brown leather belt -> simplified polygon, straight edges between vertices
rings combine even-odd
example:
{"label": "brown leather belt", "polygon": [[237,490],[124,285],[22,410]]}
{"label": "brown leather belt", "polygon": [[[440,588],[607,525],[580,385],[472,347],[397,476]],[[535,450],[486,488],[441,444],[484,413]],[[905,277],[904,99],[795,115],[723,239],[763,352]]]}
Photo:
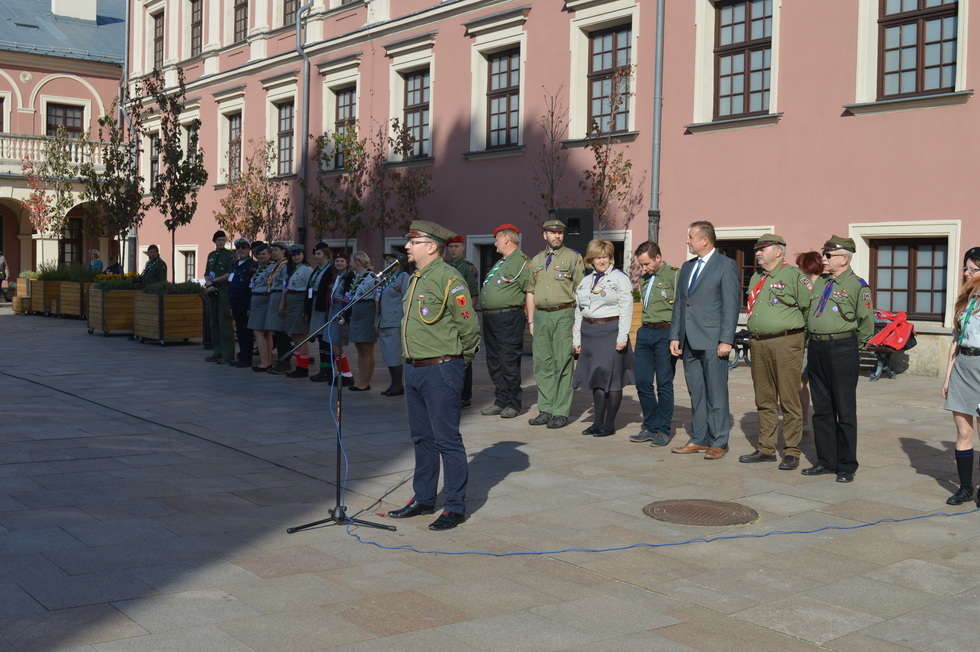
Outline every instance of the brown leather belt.
{"label": "brown leather belt", "polygon": [[602,323],[616,321],[620,320],[618,316],[612,316],[614,317],[595,318],[583,317],[583,321],[591,324],[598,323]]}
{"label": "brown leather belt", "polygon": [[536,309],[547,312],[552,312],[575,307],[575,302],[567,302],[569,303],[560,304],[556,306],[550,307],[536,307]]}
{"label": "brown leather belt", "polygon": [[406,363],[410,364],[415,367],[423,367],[436,365],[455,360],[463,359],[461,355],[449,355],[445,356],[419,359],[405,359]]}
{"label": "brown leather belt", "polygon": [[508,307],[493,309],[483,309],[479,310],[484,314],[499,314],[509,312],[513,312],[523,310],[523,306],[515,306],[513,307]]}
{"label": "brown leather belt", "polygon": [[797,328],[795,329],[791,329],[776,333],[768,334],[752,334],[750,337],[751,340],[766,340],[802,333],[806,330],[803,328]]}
{"label": "brown leather belt", "polygon": [[668,328],[671,326],[671,322],[643,322],[642,325],[643,327],[652,328]]}
{"label": "brown leather belt", "polygon": [[843,340],[856,337],[856,333],[853,331],[849,331],[849,332],[833,333],[824,334],[812,333],[809,336],[810,339],[816,341],[822,341]]}
{"label": "brown leather belt", "polygon": [[961,346],[958,349],[958,354],[966,356],[980,356],[980,348]]}

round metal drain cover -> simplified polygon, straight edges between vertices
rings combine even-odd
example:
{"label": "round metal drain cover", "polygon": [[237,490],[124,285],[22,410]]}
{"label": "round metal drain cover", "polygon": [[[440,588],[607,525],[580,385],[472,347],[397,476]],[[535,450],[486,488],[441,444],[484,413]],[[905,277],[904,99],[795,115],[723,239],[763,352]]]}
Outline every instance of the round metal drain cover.
{"label": "round metal drain cover", "polygon": [[698,499],[656,501],[647,505],[643,509],[644,513],[653,518],[662,521],[687,525],[716,526],[746,524],[755,521],[758,517],[758,512],[748,507],[737,503]]}

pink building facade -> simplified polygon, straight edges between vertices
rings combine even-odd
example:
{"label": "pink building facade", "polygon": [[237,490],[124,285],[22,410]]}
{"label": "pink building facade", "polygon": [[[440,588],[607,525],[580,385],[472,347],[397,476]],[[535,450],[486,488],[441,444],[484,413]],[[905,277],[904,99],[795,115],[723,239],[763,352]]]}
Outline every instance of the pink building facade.
{"label": "pink building facade", "polygon": [[[298,205],[304,139],[337,129],[355,116],[363,137],[395,118],[418,126],[420,156],[391,164],[425,166],[432,172],[433,193],[422,201],[422,214],[466,235],[468,257],[483,268],[492,261],[492,229],[508,221],[524,230],[529,253],[540,247],[542,119],[553,96],[568,124],[560,152],[565,169],[558,192],[562,207],[587,207],[580,183],[595,160],[586,145],[592,123],[614,133],[614,148],[632,161],[633,202],[615,208],[595,233],[619,243],[627,266],[630,251],[654,231],[668,260],[677,265],[687,256],[683,242],[688,222],[708,217],[718,226],[721,247],[751,271],[751,242],[764,231],[785,235],[790,255],[818,248],[833,233],[856,239],[855,269],[874,287],[878,306],[909,311],[924,335],[911,355],[913,370],[936,374],[946,344],[963,251],[980,241],[980,221],[970,213],[977,194],[969,177],[977,149],[975,88],[973,0],[824,0],[820,2],[672,0],[666,3],[662,125],[654,124],[657,0],[316,0],[300,15],[302,52],[297,48],[296,12],[301,2],[290,0],[130,0],[128,77],[133,84],[156,65],[173,84],[182,68],[187,84],[187,120],[199,119],[208,179],[194,223],[177,231],[177,280],[201,276],[225,185],[250,149],[270,140],[278,152],[276,171],[293,184]],[[368,228],[349,243],[374,255],[403,243],[402,233]],[[170,241],[158,216],[148,215],[138,235],[140,249]],[[629,76],[630,95],[613,115],[608,107],[610,78],[619,71]],[[345,244],[336,233],[315,233],[298,207],[293,239]],[[662,172],[654,173],[654,134],[662,135]],[[660,208],[659,228],[650,229],[650,213]],[[307,180],[321,163],[307,158]],[[651,197],[651,183],[659,180],[660,197]]]}

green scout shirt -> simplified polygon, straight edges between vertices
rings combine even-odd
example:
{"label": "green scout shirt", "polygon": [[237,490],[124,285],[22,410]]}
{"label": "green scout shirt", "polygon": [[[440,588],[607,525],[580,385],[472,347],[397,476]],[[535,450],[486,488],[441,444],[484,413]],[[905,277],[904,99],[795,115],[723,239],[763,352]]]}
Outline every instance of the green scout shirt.
{"label": "green scout shirt", "polygon": [[154,260],[148,260],[141,275],[141,279],[144,286],[156,283],[166,282],[167,278],[167,264],[159,257]]}
{"label": "green scout shirt", "polygon": [[[581,254],[571,249],[563,246],[555,251],[547,248],[535,256],[531,262],[531,274],[526,292],[534,294],[535,308],[548,308],[575,302],[576,288],[584,276],[584,266]],[[545,269],[548,254],[553,254],[551,262]]]}
{"label": "green scout shirt", "polygon": [[664,262],[656,273],[644,278],[640,290],[640,299],[642,303],[647,294],[648,287],[651,282],[655,285],[649,289],[649,296],[643,310],[642,322],[650,323],[671,322],[673,307],[675,298],[678,269]]}
{"label": "green scout shirt", "polygon": [[482,309],[487,310],[510,308],[524,308],[525,296],[531,275],[529,261],[526,255],[519,248],[508,256],[498,260],[488,273],[481,289],[480,304]]}
{"label": "green scout shirt", "polygon": [[771,272],[761,271],[754,274],[747,288],[747,294],[751,295],[755,287],[765,278],[764,284],[758,294],[747,324],[750,334],[767,335],[795,329],[803,329],[806,325],[806,315],[811,303],[813,285],[809,278],[797,267],[785,263]]}
{"label": "green scout shirt", "polygon": [[408,359],[421,359],[452,355],[462,355],[466,362],[471,362],[479,348],[480,329],[466,284],[458,272],[443,260],[439,258],[412,274],[403,299],[403,315],[401,325],[402,346],[403,356]]}
{"label": "green scout shirt", "polygon": [[206,266],[206,275],[211,274],[211,279],[230,273],[234,265],[234,255],[230,250],[224,249],[219,249],[211,252],[208,256]]}
{"label": "green scout shirt", "polygon": [[[835,279],[827,274],[815,280],[811,304],[808,314],[807,323],[808,332],[816,334],[842,333],[856,331],[860,344],[865,343],[873,334],[874,328],[871,292],[866,282],[855,274],[852,269],[848,269]],[[827,301],[822,300],[826,291]],[[831,290],[825,289],[831,285]]]}
{"label": "green scout shirt", "polygon": [[457,261],[447,261],[447,263],[458,271],[467,284],[471,298],[477,299],[479,292],[479,273],[476,267],[469,261],[464,258],[462,258]]}

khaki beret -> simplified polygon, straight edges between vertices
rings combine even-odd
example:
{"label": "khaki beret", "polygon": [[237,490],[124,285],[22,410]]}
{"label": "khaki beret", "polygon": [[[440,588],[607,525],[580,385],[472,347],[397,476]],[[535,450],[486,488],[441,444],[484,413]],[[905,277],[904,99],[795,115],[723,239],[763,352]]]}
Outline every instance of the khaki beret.
{"label": "khaki beret", "polygon": [[856,251],[856,247],[853,239],[833,235],[829,240],[824,243],[823,250],[833,250],[842,249],[854,254]]}
{"label": "khaki beret", "polygon": [[766,233],[758,238],[754,246],[755,249],[759,249],[772,244],[777,244],[785,247],[786,243],[783,237],[772,233]]}

